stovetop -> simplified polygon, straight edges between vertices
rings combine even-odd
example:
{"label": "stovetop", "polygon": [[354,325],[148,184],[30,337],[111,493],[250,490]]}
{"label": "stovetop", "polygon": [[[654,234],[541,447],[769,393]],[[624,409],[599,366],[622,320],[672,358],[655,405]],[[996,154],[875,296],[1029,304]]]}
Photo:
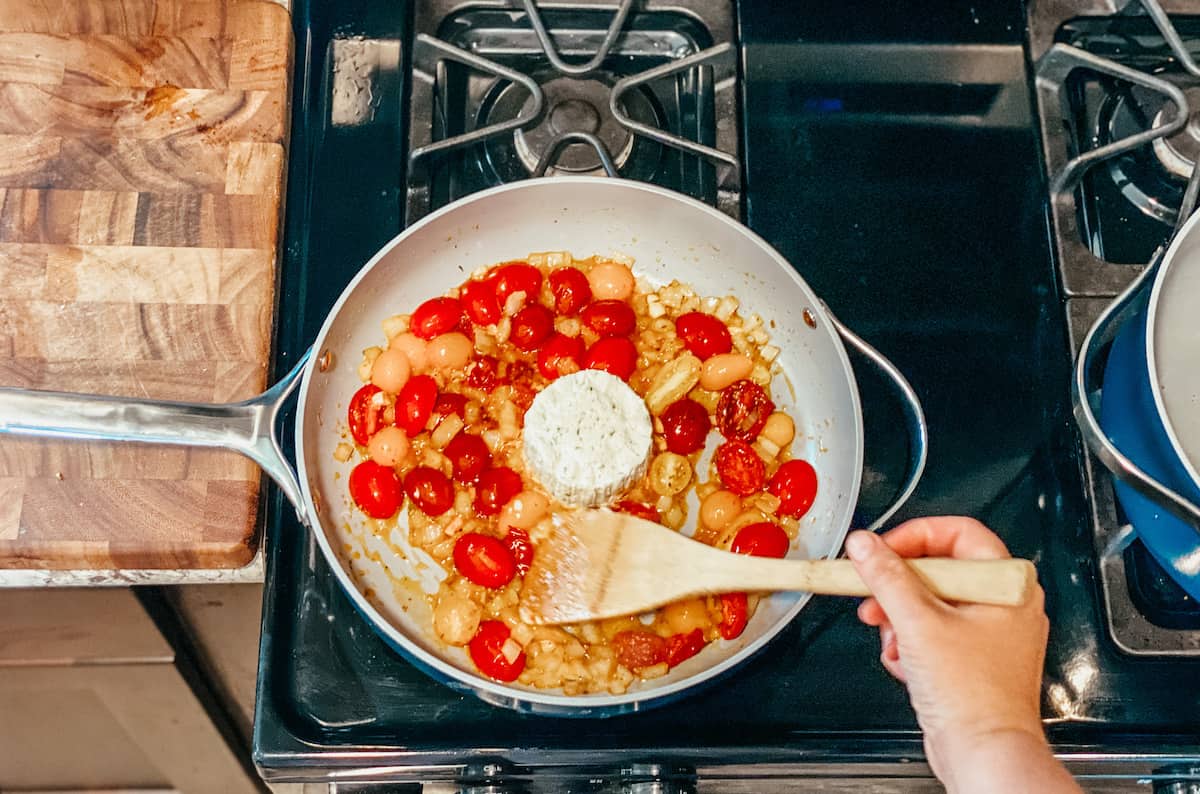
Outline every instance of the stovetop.
{"label": "stovetop", "polygon": [[[779,15],[768,0],[744,0],[736,6],[742,187],[738,208],[748,225],[782,252],[840,318],[898,364],[923,400],[931,433],[929,469],[903,516],[962,512],[982,519],[1039,568],[1052,624],[1042,705],[1048,731],[1061,751],[1075,753],[1076,771],[1151,776],[1164,762],[1200,759],[1194,736],[1200,705],[1200,663],[1136,658],[1118,651],[1106,632],[1083,469],[1069,407],[1070,340],[1048,228],[1044,181],[1024,43],[1024,10],[1018,2],[933,5],[915,2],[826,4],[819,14]],[[386,648],[342,596],[313,543],[278,499],[274,500],[254,743],[255,759],[268,780],[500,779],[508,775],[706,774],[739,775],[786,774],[812,763],[907,762],[907,774],[922,775],[920,736],[904,691],[879,665],[876,637],[856,621],[850,600],[815,599],[766,651],[713,689],[650,712],[588,723],[526,716],[485,705],[432,682]],[[282,372],[308,345],[345,283],[403,224],[408,205],[408,71],[414,45],[411,9],[403,3],[297,1],[293,6],[298,56],[277,365]],[[901,477],[906,446],[898,409],[867,367],[856,367],[868,434],[863,514],[884,503]],[[1106,758],[1142,754],[1134,764],[1114,768]]]}

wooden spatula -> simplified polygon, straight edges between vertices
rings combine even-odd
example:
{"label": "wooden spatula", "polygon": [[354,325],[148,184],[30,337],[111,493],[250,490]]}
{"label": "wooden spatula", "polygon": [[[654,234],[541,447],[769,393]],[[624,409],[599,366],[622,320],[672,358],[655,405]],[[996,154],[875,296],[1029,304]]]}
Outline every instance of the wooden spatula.
{"label": "wooden spatula", "polygon": [[[871,594],[849,560],[776,560],[729,553],[697,542],[655,523],[603,509],[572,512],[555,530],[549,539],[539,544],[521,593],[521,614],[526,623],[548,625],[572,623],[639,613],[685,598],[722,592],[795,590],[830,595],[866,596]],[[1033,563],[1023,559],[971,560],[924,558],[908,562],[933,593],[946,601],[1015,606],[1025,602],[1037,578]]]}

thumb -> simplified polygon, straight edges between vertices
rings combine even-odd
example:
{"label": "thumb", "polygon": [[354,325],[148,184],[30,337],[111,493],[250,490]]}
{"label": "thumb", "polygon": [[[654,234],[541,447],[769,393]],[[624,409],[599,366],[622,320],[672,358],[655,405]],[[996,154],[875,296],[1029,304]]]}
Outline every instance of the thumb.
{"label": "thumb", "polygon": [[903,559],[896,554],[881,538],[870,532],[860,530],[852,533],[847,538],[845,548],[857,571],[887,615],[889,620],[903,632],[905,627],[937,607],[939,602]]}

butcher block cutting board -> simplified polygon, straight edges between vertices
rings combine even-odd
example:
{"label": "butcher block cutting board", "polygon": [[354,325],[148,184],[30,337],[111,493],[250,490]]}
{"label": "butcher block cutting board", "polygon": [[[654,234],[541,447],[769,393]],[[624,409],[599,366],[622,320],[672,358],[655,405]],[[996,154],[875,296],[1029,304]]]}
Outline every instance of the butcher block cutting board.
{"label": "butcher block cutting board", "polygon": [[[266,385],[273,318],[291,60],[291,26],[286,8],[266,0],[0,0],[0,385],[192,401],[233,401],[255,395]],[[69,569],[239,568],[254,558],[261,471],[235,453],[122,444],[0,439],[0,568]]]}

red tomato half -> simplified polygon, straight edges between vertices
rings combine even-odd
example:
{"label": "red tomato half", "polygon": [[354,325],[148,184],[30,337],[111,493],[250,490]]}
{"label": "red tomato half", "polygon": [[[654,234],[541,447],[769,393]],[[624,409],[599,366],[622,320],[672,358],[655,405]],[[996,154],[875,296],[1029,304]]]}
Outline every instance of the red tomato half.
{"label": "red tomato half", "polygon": [[454,502],[454,488],[449,478],[437,469],[427,466],[418,466],[407,474],[404,481],[404,489],[419,509],[433,518],[448,511]]}
{"label": "red tomato half", "polygon": [[580,370],[585,348],[583,340],[578,337],[570,337],[555,332],[541,348],[538,353],[538,369],[541,374],[548,379],[553,380],[562,375],[571,374]]}
{"label": "red tomato half", "polygon": [[724,322],[714,316],[700,312],[689,312],[680,316],[675,322],[676,332],[690,352],[703,360],[715,355],[729,353],[733,347],[730,333]]}
{"label": "red tomato half", "polygon": [[554,315],[548,308],[536,303],[527,305],[513,316],[509,341],[520,350],[528,352],[536,348],[554,331]]}
{"label": "red tomato half", "polygon": [[456,570],[472,582],[493,589],[503,587],[515,577],[517,563],[512,553],[504,542],[494,537],[477,533],[472,532],[461,535],[454,546],[453,557]]}
{"label": "red tomato half", "polygon": [[765,464],[752,447],[742,441],[727,441],[719,446],[714,455],[714,462],[718,475],[727,489],[741,496],[751,495],[761,490],[765,479]]}
{"label": "red tomato half", "polygon": [[511,294],[520,291],[525,293],[527,304],[537,302],[543,276],[541,272],[535,267],[523,262],[512,262],[494,268],[488,278],[494,285],[497,296],[502,306]]}
{"label": "red tomato half", "polygon": [[636,316],[632,308],[624,302],[619,300],[600,300],[591,304],[584,309],[581,316],[582,323],[602,337],[626,336],[633,332],[636,325]]}
{"label": "red tomato half", "polygon": [[790,548],[790,540],[782,528],[770,522],[758,522],[744,527],[737,532],[730,546],[731,552],[762,557],[782,558],[786,556]]}
{"label": "red tomato half", "polygon": [[664,430],[663,434],[668,450],[677,454],[686,455],[703,448],[706,439],[711,428],[711,423],[707,410],[699,403],[688,398],[682,398],[666,408],[660,417]]}
{"label": "red tomato half", "polygon": [[653,506],[630,500],[622,500],[616,504],[616,510],[649,521],[656,523],[661,523],[661,518],[657,509]]}
{"label": "red tomato half", "polygon": [[692,632],[672,635],[666,639],[666,660],[669,666],[673,667],[697,654],[706,645],[702,628],[696,628]]}
{"label": "red tomato half", "polygon": [[373,399],[382,389],[372,384],[365,384],[353,396],[348,407],[348,425],[352,436],[357,443],[361,445],[367,444],[370,438],[383,425],[382,412],[385,405],[381,399],[377,401]]}
{"label": "red tomato half", "polygon": [[718,598],[722,616],[718,629],[720,634],[724,639],[731,640],[739,636],[744,630],[748,621],[748,599],[746,593],[742,592],[723,593]]}
{"label": "red tomato half", "polygon": [[410,325],[411,332],[423,339],[429,340],[436,336],[449,332],[458,326],[463,314],[463,307],[457,298],[441,297],[431,299],[418,306],[411,316]]}
{"label": "red tomato half", "polygon": [[475,324],[485,326],[495,324],[502,317],[502,310],[494,285],[486,281],[468,281],[460,291],[460,302],[467,317]]}
{"label": "red tomato half", "polygon": [[514,558],[517,574],[523,576],[527,573],[530,568],[534,554],[534,549],[527,530],[510,526],[503,540],[504,543]]}
{"label": "red tomato half", "polygon": [[667,660],[667,641],[662,637],[650,631],[638,630],[620,631],[612,637],[611,643],[619,663],[631,669],[652,666]]}
{"label": "red tomato half", "polygon": [[577,268],[567,266],[558,268],[551,272],[549,276],[550,290],[554,297],[554,309],[560,316],[573,316],[579,313],[592,299],[592,293],[587,276]]}
{"label": "red tomato half", "polygon": [[467,485],[476,483],[484,469],[488,466],[491,460],[490,450],[480,436],[464,432],[457,433],[443,451],[452,464],[452,477],[454,481]]}
{"label": "red tomato half", "polygon": [[397,397],[395,407],[395,422],[410,438],[421,432],[425,427],[431,415],[438,396],[437,382],[432,376],[425,374],[411,376],[402,388]]}
{"label": "red tomato half", "polygon": [[499,382],[498,372],[499,368],[499,361],[492,356],[480,355],[473,362],[467,371],[466,382],[469,387],[489,392],[495,389]]}
{"label": "red tomato half", "polygon": [[809,462],[799,459],[795,459],[782,464],[771,479],[768,488],[769,492],[780,499],[779,514],[796,518],[802,517],[811,507],[815,499],[818,485],[816,472]]}
{"label": "red tomato half", "polygon": [[369,459],[357,464],[349,475],[348,482],[349,491],[354,502],[364,513],[373,518],[384,519],[389,518],[395,514],[403,500],[403,494],[399,478],[391,467],[381,465]]}
{"label": "red tomato half", "polygon": [[637,362],[637,351],[634,343],[625,337],[601,338],[588,349],[583,361],[583,368],[605,371],[623,380],[628,380],[635,371]]}
{"label": "red tomato half", "polygon": [[716,422],[718,430],[728,439],[749,442],[755,441],[775,407],[772,401],[768,398],[764,389],[752,381],[744,379],[732,384],[722,391],[716,407]]}
{"label": "red tomato half", "polygon": [[480,475],[476,490],[474,505],[476,512],[485,516],[498,514],[504,505],[523,489],[523,483],[519,474],[509,467],[496,467],[485,471]]}
{"label": "red tomato half", "polygon": [[496,619],[481,622],[476,634],[467,647],[474,665],[485,675],[498,681],[511,682],[518,678],[525,666],[526,658],[523,650],[511,661],[504,655],[504,647],[510,636],[510,631],[506,624]]}

